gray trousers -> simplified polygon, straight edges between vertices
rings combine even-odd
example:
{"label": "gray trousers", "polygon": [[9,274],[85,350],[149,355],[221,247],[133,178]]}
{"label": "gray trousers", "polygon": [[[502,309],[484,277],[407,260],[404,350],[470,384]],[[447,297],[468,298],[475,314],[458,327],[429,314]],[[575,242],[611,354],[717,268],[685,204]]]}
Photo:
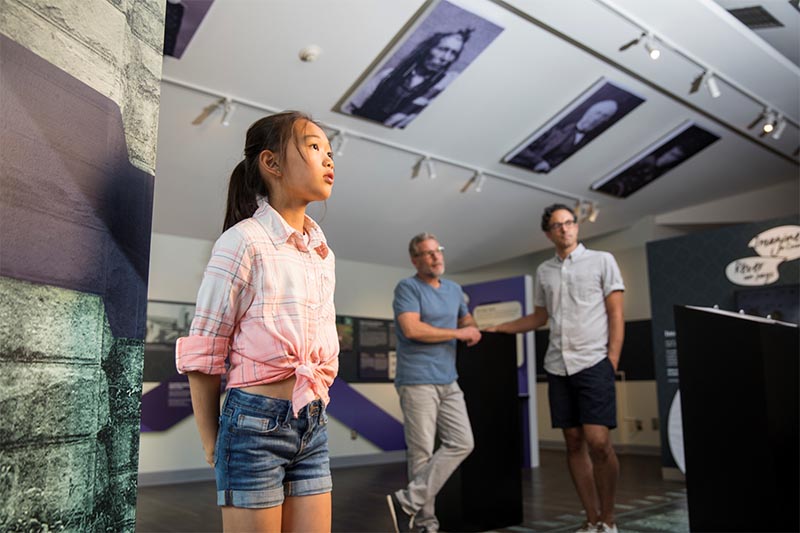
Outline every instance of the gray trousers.
{"label": "gray trousers", "polygon": [[[474,447],[474,441],[463,393],[456,381],[445,385],[407,385],[397,387],[404,418],[404,430],[407,449],[409,483],[406,488],[395,493],[402,506],[416,515],[414,521],[415,527],[423,527],[436,532],[439,526],[434,509],[436,495],[461,462],[470,454]],[[435,438],[438,434],[441,443],[434,453]]]}

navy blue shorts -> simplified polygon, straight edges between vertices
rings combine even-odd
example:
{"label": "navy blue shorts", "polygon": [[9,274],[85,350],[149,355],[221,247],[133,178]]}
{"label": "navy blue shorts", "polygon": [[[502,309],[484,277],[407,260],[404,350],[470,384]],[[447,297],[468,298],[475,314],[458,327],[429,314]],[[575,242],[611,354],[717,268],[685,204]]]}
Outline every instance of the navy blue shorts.
{"label": "navy blue shorts", "polygon": [[577,427],[587,424],[603,425],[611,429],[617,427],[616,409],[615,376],[612,364],[607,357],[595,365],[570,376],[561,376],[547,373],[548,383],[548,394],[553,428],[568,428]]}

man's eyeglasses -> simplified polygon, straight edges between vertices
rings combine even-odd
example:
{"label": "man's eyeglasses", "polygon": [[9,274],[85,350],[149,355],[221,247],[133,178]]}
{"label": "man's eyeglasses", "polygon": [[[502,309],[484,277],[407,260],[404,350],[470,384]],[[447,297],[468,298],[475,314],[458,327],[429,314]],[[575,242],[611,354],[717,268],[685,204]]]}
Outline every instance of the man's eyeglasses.
{"label": "man's eyeglasses", "polygon": [[432,259],[436,257],[436,255],[442,255],[445,249],[442,245],[432,250],[423,251],[415,253],[415,257],[425,256],[426,255]]}
{"label": "man's eyeglasses", "polygon": [[562,223],[554,223],[549,226],[549,231],[555,231],[559,230],[563,227],[565,228],[569,228],[576,224],[576,220],[572,219],[574,220],[568,220]]}

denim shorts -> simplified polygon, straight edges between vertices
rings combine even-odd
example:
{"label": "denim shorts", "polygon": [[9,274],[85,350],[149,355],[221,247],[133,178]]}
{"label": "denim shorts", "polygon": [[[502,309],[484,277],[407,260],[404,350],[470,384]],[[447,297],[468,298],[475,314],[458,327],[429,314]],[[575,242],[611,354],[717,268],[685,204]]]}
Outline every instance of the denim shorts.
{"label": "denim shorts", "polygon": [[548,394],[553,428],[568,428],[581,426],[585,424],[605,425],[610,429],[617,427],[615,373],[610,361],[607,357],[596,364],[569,376],[561,376],[547,373],[548,383]]}
{"label": "denim shorts", "polygon": [[285,496],[304,496],[331,492],[332,486],[329,463],[327,417],[322,400],[316,400],[301,409],[297,418],[293,417],[291,402],[230,389],[223,405],[214,455],[218,505],[245,508],[264,508],[282,505]]}

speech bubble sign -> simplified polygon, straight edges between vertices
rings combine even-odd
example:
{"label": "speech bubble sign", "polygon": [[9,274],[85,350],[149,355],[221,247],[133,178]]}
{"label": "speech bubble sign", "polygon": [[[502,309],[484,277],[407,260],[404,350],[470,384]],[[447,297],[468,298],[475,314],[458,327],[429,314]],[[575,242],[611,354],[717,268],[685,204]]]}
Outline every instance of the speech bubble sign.
{"label": "speech bubble sign", "polygon": [[779,277],[777,266],[785,260],[781,257],[767,257],[756,256],[737,259],[727,265],[725,271],[727,278],[734,284],[745,286],[758,286],[767,285],[776,282]]}
{"label": "speech bubble sign", "polygon": [[763,257],[778,257],[788,260],[792,260],[800,258],[800,226],[796,225],[786,225],[769,229],[757,235],[749,242],[748,247],[753,248],[756,253]]}

